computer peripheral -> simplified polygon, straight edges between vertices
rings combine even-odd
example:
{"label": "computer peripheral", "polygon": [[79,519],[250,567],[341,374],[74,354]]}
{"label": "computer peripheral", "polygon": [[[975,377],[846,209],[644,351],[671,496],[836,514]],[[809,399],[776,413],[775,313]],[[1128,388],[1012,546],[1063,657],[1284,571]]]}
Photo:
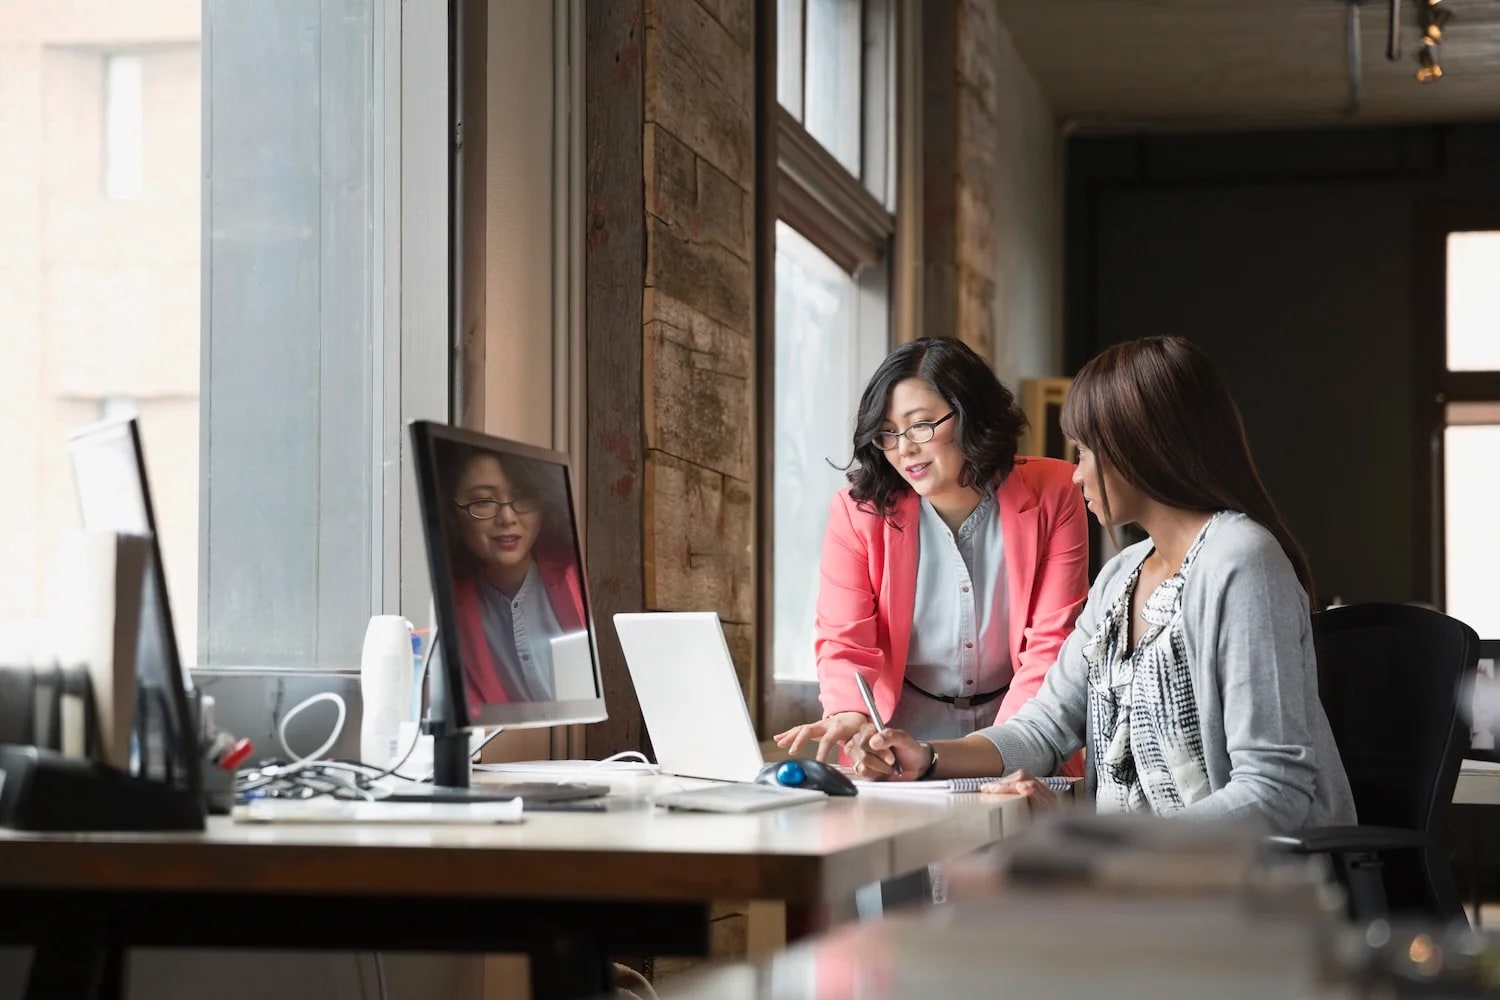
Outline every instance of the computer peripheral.
{"label": "computer peripheral", "polygon": [[[92,695],[109,724],[104,764],[26,746],[10,746],[0,753],[0,826],[19,829],[76,831],[203,830],[206,817],[197,695],[179,657],[139,428],[134,418],[104,421],[73,433],[68,440],[82,524],[86,531],[132,538],[137,552],[144,550],[142,575],[136,580],[122,579],[120,563],[114,564],[115,584],[126,596],[114,604],[114,657],[126,656],[133,671],[133,682],[118,690],[112,676],[95,685]],[[134,639],[133,655],[125,653],[127,637]]]}
{"label": "computer peripheral", "polygon": [[230,814],[236,823],[303,823],[470,824],[483,825],[522,822],[525,809],[523,804],[514,800],[490,803],[433,803],[422,806],[388,804],[381,801],[343,800],[321,797],[309,799],[254,799],[236,805]]}
{"label": "computer peripheral", "polygon": [[718,614],[711,612],[618,613],[614,617],[615,628],[661,772],[676,776],[753,783],[765,762]]}
{"label": "computer peripheral", "polygon": [[793,759],[788,761],[768,763],[760,771],[756,779],[756,783],[782,787],[815,789],[833,796],[855,796],[858,792],[856,786],[849,778],[832,766],[813,759]]}
{"label": "computer peripheral", "polygon": [[827,800],[827,793],[816,789],[745,783],[725,783],[702,788],[679,791],[657,796],[655,800],[656,804],[671,809],[690,811],[729,813],[750,813]]}
{"label": "computer peripheral", "polygon": [[167,782],[194,798],[202,798],[202,763],[193,685],[181,662],[158,537],[158,527],[138,422],[132,417],[98,422],[69,434],[67,445],[72,463],[82,525],[88,531],[124,533],[150,539],[150,561],[141,583],[140,607],[136,627],[135,759],[129,770],[137,776]]}
{"label": "computer peripheral", "polygon": [[[542,727],[602,721],[607,717],[598,667],[570,467],[566,455],[430,421],[416,421],[409,425],[437,631],[430,643],[429,709],[424,731],[433,736],[432,787],[448,790],[428,793],[423,786],[402,787],[397,794],[430,800],[435,793],[445,801],[486,801],[498,793],[488,788],[469,790],[472,753],[467,735],[471,729]],[[523,797],[532,802],[573,800],[605,795],[608,788],[579,782],[533,782]]]}

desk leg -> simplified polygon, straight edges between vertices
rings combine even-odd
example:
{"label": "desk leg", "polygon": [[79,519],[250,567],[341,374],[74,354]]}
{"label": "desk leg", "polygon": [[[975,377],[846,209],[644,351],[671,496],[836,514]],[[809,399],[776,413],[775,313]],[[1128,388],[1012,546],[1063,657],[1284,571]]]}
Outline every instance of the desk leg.
{"label": "desk leg", "polygon": [[565,1000],[596,997],[610,993],[613,988],[613,969],[608,950],[602,941],[587,935],[561,933],[535,945],[530,949],[530,970],[532,997]]}

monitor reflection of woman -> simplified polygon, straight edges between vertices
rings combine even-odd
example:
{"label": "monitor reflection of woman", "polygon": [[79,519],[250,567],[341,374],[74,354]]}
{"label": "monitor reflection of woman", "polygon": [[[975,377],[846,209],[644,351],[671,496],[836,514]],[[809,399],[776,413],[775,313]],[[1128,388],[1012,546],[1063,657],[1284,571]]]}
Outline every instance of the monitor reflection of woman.
{"label": "monitor reflection of woman", "polygon": [[559,636],[585,629],[582,593],[567,515],[544,501],[545,491],[529,479],[525,461],[481,450],[463,453],[449,469],[444,486],[452,504],[449,513],[453,601],[470,705],[554,700],[555,694],[551,641]]}

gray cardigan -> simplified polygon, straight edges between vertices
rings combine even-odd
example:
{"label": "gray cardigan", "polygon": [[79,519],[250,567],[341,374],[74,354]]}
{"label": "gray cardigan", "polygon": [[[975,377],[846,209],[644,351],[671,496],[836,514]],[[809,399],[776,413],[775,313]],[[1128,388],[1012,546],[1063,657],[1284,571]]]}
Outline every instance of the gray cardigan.
{"label": "gray cardigan", "polygon": [[[1229,513],[1210,529],[1190,573],[1182,599],[1184,631],[1211,793],[1180,812],[1183,817],[1251,822],[1277,832],[1357,822],[1350,787],[1317,692],[1317,674],[1307,597],[1275,537],[1244,514]],[[1095,786],[1093,734],[1087,734],[1087,666],[1082,654],[1099,620],[1152,547],[1149,540],[1127,547],[1101,570],[1075,627],[1037,694],[1007,722],[978,731],[1001,752],[1006,774],[1022,768],[1039,775],[1051,774],[1088,739],[1087,788]]]}

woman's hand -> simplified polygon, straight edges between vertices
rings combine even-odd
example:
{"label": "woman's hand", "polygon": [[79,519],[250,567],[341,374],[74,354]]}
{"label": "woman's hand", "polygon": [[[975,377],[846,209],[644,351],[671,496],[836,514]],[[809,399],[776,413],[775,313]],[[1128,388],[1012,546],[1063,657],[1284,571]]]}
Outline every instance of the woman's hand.
{"label": "woman's hand", "polygon": [[806,743],[813,740],[818,741],[817,761],[826,762],[834,755],[835,749],[843,746],[869,722],[866,715],[856,712],[843,712],[813,723],[804,724],[775,735],[774,740],[778,746],[787,750],[790,756],[796,756]]}
{"label": "woman's hand", "polygon": [[845,745],[854,770],[859,777],[871,780],[916,780],[927,768],[931,762],[931,752],[907,732],[888,728],[881,733],[870,723]]}
{"label": "woman's hand", "polygon": [[1019,770],[997,781],[981,786],[980,793],[1021,795],[1029,799],[1033,809],[1048,810],[1056,807],[1060,801],[1058,794],[1045,782],[1038,780],[1026,770]]}

